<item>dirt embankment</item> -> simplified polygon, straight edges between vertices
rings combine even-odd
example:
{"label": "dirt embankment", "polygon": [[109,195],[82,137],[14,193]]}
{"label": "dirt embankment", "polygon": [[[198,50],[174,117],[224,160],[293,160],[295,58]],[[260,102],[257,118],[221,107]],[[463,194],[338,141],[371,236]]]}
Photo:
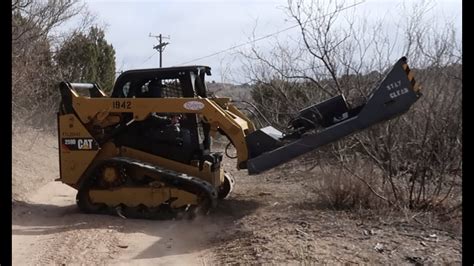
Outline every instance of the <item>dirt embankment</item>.
{"label": "dirt embankment", "polygon": [[461,263],[461,237],[459,232],[438,229],[429,224],[429,217],[414,222],[408,214],[390,213],[385,214],[335,211],[318,205],[318,196],[312,192],[310,182],[304,175],[286,176],[281,171],[275,170],[259,176],[246,176],[245,171],[237,172],[233,161],[225,161],[225,165],[234,175],[237,181],[234,193],[228,200],[222,202],[210,215],[190,221],[153,221],[124,219],[112,216],[81,214],[75,204],[75,190],[54,180],[58,177],[58,154],[56,137],[42,132],[28,131],[14,137],[13,146],[13,260],[13,265],[50,264],[74,264],[195,265],[234,263],[252,264],[257,263],[343,263],[347,262],[376,264],[439,263]]}

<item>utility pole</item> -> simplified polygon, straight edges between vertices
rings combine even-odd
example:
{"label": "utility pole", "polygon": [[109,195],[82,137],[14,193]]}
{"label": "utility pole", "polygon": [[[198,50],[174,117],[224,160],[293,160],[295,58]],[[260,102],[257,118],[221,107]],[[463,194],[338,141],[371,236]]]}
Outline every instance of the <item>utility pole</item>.
{"label": "utility pole", "polygon": [[170,36],[164,37],[166,36],[162,36],[161,32],[159,35],[153,35],[150,33],[149,32],[149,37],[154,37],[158,39],[159,43],[152,48],[155,49],[159,52],[159,66],[161,69],[162,65],[162,54],[164,50],[165,46],[169,44],[169,42],[164,42],[161,40],[166,39],[170,39]]}

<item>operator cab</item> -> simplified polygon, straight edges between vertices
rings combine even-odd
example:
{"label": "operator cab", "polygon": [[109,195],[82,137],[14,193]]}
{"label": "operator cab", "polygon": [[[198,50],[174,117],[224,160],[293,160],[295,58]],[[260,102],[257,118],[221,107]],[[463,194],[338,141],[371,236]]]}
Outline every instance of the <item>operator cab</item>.
{"label": "operator cab", "polygon": [[188,97],[193,98],[197,96],[205,98],[207,97],[205,82],[205,75],[211,75],[211,68],[207,66],[184,66],[182,67],[176,67],[148,69],[132,70],[126,71],[119,76],[114,86],[111,97],[114,98],[154,98],[177,97]]}
{"label": "operator cab", "polygon": [[[221,160],[222,156],[210,153],[210,126],[202,121],[198,115],[193,113],[155,113],[143,121],[134,122],[127,133],[117,137],[115,141],[117,145],[124,145],[184,163],[189,163],[193,160],[209,160],[215,163]],[[133,70],[122,73],[117,79],[110,98],[194,98],[198,97],[207,98],[207,93],[205,83],[205,75],[211,75],[210,67],[204,66],[184,66],[179,67]],[[133,118],[129,117],[125,123]],[[130,139],[130,135],[137,136]]]}

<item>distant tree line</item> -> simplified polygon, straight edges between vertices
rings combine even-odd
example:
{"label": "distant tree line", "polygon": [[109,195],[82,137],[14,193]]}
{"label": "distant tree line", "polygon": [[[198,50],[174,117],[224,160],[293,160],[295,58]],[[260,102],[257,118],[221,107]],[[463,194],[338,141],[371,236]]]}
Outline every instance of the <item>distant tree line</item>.
{"label": "distant tree line", "polygon": [[[111,89],[115,79],[115,51],[112,45],[106,41],[103,27],[94,24],[95,20],[85,4],[78,0],[51,0],[47,1],[33,0],[14,0],[12,4],[12,111],[14,131],[17,125],[30,125],[36,127],[52,126],[56,123],[53,115],[57,110],[60,99],[58,85],[60,81],[81,82],[96,82],[105,90]],[[67,23],[71,24],[76,20],[76,25],[67,27]]]}

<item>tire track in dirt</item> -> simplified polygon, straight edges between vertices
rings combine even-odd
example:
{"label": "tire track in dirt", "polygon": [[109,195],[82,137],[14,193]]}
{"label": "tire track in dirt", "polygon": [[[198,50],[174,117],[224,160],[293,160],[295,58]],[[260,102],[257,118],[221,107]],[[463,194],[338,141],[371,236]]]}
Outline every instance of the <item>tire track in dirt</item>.
{"label": "tire track in dirt", "polygon": [[75,190],[57,182],[50,182],[37,191],[26,201],[14,203],[14,214],[12,224],[13,264],[69,264],[73,263],[86,264],[100,264],[105,262],[112,256],[118,252],[118,238],[108,227],[106,220],[102,217],[90,216],[78,213],[74,200]]}
{"label": "tire track in dirt", "polygon": [[50,182],[40,189],[26,201],[14,202],[13,235],[13,265],[50,264],[75,264],[96,265],[100,264],[143,265],[183,265],[210,264],[213,256],[210,250],[209,240],[220,232],[221,225],[218,220],[214,220],[210,217],[204,217],[193,220],[163,221],[124,219],[118,217],[106,215],[89,215],[80,213],[74,202],[75,190],[57,182]]}
{"label": "tire track in dirt", "polygon": [[[75,190],[59,182],[51,181],[58,177],[58,160],[55,137],[47,134],[35,134],[29,133],[22,137],[14,136],[13,151],[13,183],[14,197],[12,204],[12,256],[14,265],[74,264],[92,265],[103,264],[164,265],[209,264],[213,257],[209,241],[220,229],[219,221],[206,217],[190,221],[156,221],[127,219],[106,215],[91,215],[80,213],[75,203]],[[34,141],[31,136],[36,136],[39,140]],[[35,141],[36,145],[31,146]]]}

